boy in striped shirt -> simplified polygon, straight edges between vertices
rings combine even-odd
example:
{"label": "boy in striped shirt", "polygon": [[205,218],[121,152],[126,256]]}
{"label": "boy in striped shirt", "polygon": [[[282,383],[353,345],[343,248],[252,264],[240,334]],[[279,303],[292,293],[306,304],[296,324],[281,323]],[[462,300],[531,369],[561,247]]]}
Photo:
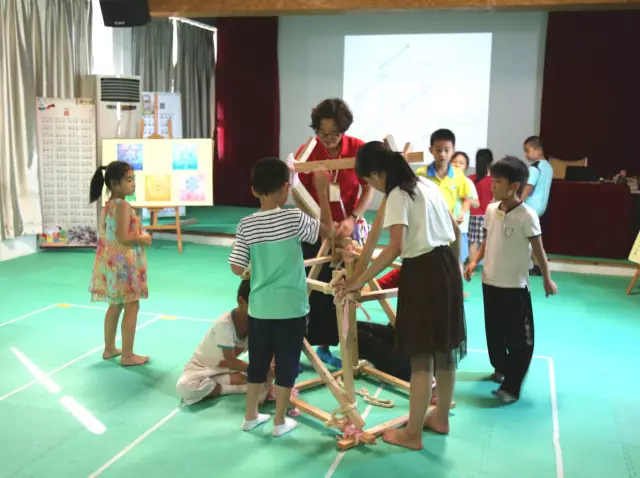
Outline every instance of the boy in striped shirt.
{"label": "boy in striped shirt", "polygon": [[252,192],[260,201],[260,211],[242,219],[237,227],[236,241],[228,260],[235,275],[242,275],[251,263],[251,293],[249,299],[249,363],[247,373],[247,407],[242,429],[246,432],[269,420],[270,415],[258,413],[259,394],[267,379],[272,358],[275,358],[276,410],[272,436],[281,436],[293,430],[297,424],[293,419],[285,416],[291,391],[299,371],[298,366],[306,329],[309,306],[304,263],[300,242],[316,243],[319,233],[326,238],[333,233],[328,194],[329,187],[327,173],[314,173],[321,211],[320,221],[308,216],[298,209],[281,209],[288,197],[290,188],[290,170],[286,163],[276,158],[264,158],[254,165],[251,178]]}

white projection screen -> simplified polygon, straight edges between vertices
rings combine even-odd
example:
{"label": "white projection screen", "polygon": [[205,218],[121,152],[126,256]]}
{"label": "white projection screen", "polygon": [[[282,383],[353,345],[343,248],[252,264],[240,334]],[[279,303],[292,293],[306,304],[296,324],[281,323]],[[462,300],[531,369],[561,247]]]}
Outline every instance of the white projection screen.
{"label": "white projection screen", "polygon": [[[367,141],[381,138],[392,133],[400,149],[409,140],[412,144],[411,151],[428,151],[431,132],[439,128],[450,128],[457,137],[456,150],[467,152],[474,166],[476,150],[487,147],[492,33],[459,34],[363,35],[345,37],[344,77],[344,98],[353,110],[355,121],[348,133]],[[425,161],[429,162],[433,159],[428,156]]]}

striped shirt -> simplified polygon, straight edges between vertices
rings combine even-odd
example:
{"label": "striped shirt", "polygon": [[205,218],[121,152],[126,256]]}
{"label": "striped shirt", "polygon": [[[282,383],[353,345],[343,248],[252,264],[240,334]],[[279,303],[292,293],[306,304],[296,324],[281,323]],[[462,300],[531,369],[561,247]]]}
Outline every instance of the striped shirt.
{"label": "striped shirt", "polygon": [[301,242],[314,243],[318,240],[320,222],[308,216],[298,209],[278,209],[260,211],[242,219],[238,225],[236,235],[236,241],[229,258],[229,263],[241,267],[247,267],[251,262],[251,292],[249,298],[249,315],[254,318],[263,319],[288,319],[306,316],[309,312],[309,307],[304,264],[301,246]]}

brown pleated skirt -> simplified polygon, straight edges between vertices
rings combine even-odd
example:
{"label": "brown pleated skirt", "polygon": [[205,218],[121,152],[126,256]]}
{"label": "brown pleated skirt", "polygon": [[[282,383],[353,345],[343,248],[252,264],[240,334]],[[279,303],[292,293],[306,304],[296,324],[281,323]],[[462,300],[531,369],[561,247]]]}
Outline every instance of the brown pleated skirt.
{"label": "brown pleated skirt", "polygon": [[463,296],[462,278],[459,265],[451,248],[447,246],[437,248],[430,252],[414,258],[405,258],[402,263],[399,281],[396,326],[396,349],[405,356],[428,355],[437,358],[435,366],[456,365],[467,354],[467,343]]}

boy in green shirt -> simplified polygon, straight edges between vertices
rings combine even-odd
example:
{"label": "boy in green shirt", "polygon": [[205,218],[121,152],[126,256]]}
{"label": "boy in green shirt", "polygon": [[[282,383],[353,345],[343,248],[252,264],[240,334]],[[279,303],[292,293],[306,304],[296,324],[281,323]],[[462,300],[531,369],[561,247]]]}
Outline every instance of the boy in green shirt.
{"label": "boy in green shirt", "polygon": [[247,372],[247,407],[242,430],[248,431],[267,421],[271,416],[258,413],[259,394],[267,380],[272,358],[275,358],[276,411],[272,436],[281,436],[293,430],[297,424],[293,419],[285,416],[291,391],[299,371],[298,366],[306,330],[309,305],[305,271],[301,242],[316,243],[319,235],[329,237],[333,232],[328,194],[329,186],[326,172],[314,173],[321,211],[321,221],[311,218],[297,208],[281,209],[288,197],[290,188],[290,171],[287,164],[277,158],[266,158],[257,162],[252,171],[252,192],[260,201],[260,211],[242,219],[237,227],[236,240],[229,259],[232,271],[237,275],[242,275],[251,263],[251,293],[249,299],[249,364]]}

